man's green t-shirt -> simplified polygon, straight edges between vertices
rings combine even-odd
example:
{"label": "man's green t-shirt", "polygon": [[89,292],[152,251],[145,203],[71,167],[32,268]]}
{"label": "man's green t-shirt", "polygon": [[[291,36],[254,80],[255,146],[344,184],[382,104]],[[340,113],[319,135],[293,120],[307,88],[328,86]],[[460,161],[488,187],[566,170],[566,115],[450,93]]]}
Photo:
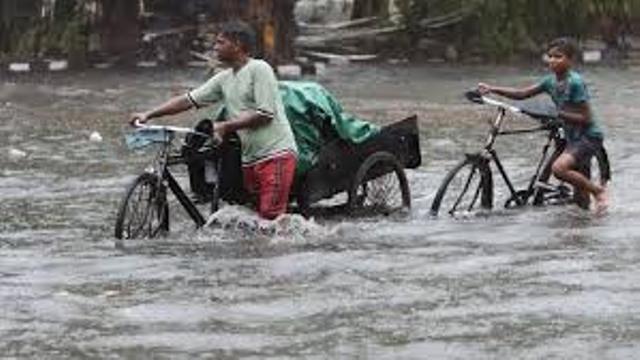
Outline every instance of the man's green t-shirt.
{"label": "man's green t-shirt", "polygon": [[272,120],[267,125],[255,128],[237,130],[242,144],[242,162],[246,165],[287,152],[297,154],[297,149],[295,141],[278,89],[278,83],[274,72],[270,65],[264,61],[251,58],[244,66],[237,71],[230,69],[225,70],[215,75],[201,86],[189,92],[187,96],[196,107],[201,107],[222,101],[225,107],[227,119],[233,119],[243,112],[248,111],[254,111],[272,117]]}
{"label": "man's green t-shirt", "polygon": [[[565,80],[560,82],[556,78],[555,74],[549,74],[542,79],[539,85],[544,92],[549,94],[555,105],[559,108],[566,104],[572,104],[576,105],[585,103],[589,106],[590,97],[585,83],[580,74],[574,71],[569,71]],[[597,117],[592,110],[591,113],[591,118],[588,124],[584,127],[569,123],[565,123],[565,130],[569,141],[575,141],[584,135],[591,138],[602,139],[604,135]]]}

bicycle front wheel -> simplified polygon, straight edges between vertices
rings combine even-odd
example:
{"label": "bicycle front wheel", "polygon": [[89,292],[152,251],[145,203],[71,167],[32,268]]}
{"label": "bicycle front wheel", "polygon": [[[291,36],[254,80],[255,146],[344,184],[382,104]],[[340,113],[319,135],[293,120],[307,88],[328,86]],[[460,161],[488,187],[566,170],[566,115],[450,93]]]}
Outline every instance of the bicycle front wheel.
{"label": "bicycle front wheel", "polygon": [[157,175],[148,173],[144,173],[136,178],[132,184],[128,188],[122,201],[116,218],[115,231],[115,238],[122,239],[153,238],[169,230],[169,212],[166,193],[166,188],[162,183]]}
{"label": "bicycle front wheel", "polygon": [[465,159],[458,163],[447,175],[441,184],[434,198],[431,208],[431,215],[436,216],[440,213],[445,213],[455,217],[470,215],[480,210],[488,210],[492,208],[493,198],[493,181],[488,161],[480,156],[476,155],[468,155]]}

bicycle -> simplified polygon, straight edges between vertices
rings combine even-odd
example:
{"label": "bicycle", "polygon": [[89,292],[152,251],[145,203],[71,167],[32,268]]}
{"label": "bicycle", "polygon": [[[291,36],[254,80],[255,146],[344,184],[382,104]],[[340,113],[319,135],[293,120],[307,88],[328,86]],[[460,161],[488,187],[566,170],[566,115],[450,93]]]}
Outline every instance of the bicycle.
{"label": "bicycle", "polygon": [[[118,210],[115,229],[115,238],[153,238],[169,231],[169,206],[167,202],[167,190],[172,191],[199,229],[205,224],[205,219],[179,185],[170,171],[171,166],[187,164],[191,191],[206,201],[211,201],[211,213],[217,212],[220,199],[230,204],[255,206],[258,199],[244,189],[243,180],[240,139],[237,134],[230,134],[222,141],[213,141],[209,135],[213,126],[212,120],[202,120],[193,129],[167,126],[142,126],[127,137],[129,148],[143,148],[155,144],[160,146],[151,167],[136,178],[128,188]],[[417,168],[421,162],[418,134],[417,118],[413,116],[383,127],[366,141],[357,144],[338,138],[323,143],[315,164],[303,173],[296,175],[288,203],[296,202],[292,209],[304,215],[341,213],[360,216],[377,215],[389,215],[397,211],[410,208],[411,202],[409,185],[404,168]],[[312,209],[312,205],[342,192],[347,193],[347,202],[343,204],[319,204]],[[177,134],[185,134],[186,143],[178,149],[173,143]]]}
{"label": "bicycle", "polygon": [[[584,208],[589,206],[589,198],[578,192],[574,192],[572,188],[563,182],[553,179],[551,167],[554,161],[563,151],[566,144],[561,122],[553,111],[546,112],[512,105],[482,95],[475,91],[470,91],[464,94],[472,103],[491,105],[497,108],[498,112],[490,127],[486,142],[482,150],[476,153],[467,154],[445,177],[437,191],[431,206],[430,213],[435,217],[442,210],[453,216],[467,215],[492,209],[494,200],[494,185],[492,165],[496,167],[507,187],[509,196],[504,204],[505,208],[525,206],[530,202],[536,206],[548,204],[565,204],[573,201]],[[534,173],[525,189],[517,190],[508,175],[494,147],[498,136],[547,131],[548,135]],[[580,164],[578,170],[588,177],[597,179],[602,186],[610,180],[610,167],[607,152],[603,147],[588,163]],[[508,112],[515,114],[524,114],[540,123],[532,128],[509,130],[502,130]],[[549,155],[552,144],[553,152]]]}
{"label": "bicycle", "polygon": [[[134,132],[126,136],[128,147],[135,150],[142,149],[156,144],[158,148],[150,167],[134,179],[127,189],[117,212],[115,227],[115,238],[120,239],[153,238],[169,231],[169,205],[167,201],[167,189],[172,192],[199,229],[206,224],[206,220],[194,203],[185,193],[170,170],[173,166],[204,163],[204,176],[211,213],[217,212],[219,206],[220,190],[219,176],[221,169],[220,142],[215,140],[206,129],[210,124],[205,121],[194,129],[182,127],[138,124]],[[174,144],[178,134],[185,135],[185,143],[178,148]]]}

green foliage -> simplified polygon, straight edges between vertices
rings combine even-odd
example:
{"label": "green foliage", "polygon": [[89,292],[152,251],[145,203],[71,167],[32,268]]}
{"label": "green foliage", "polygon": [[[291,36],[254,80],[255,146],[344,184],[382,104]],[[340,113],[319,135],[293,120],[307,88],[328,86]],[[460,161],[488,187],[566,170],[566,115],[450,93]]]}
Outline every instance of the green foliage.
{"label": "green foliage", "polygon": [[82,17],[76,16],[68,21],[61,34],[59,43],[62,52],[66,54],[74,61],[82,61],[86,54],[88,39],[88,33],[86,23]]}
{"label": "green foliage", "polygon": [[3,25],[3,33],[7,35],[0,38],[0,53],[4,52],[10,56],[24,59],[37,57],[62,55],[70,57],[74,61],[81,61],[85,57],[88,39],[88,28],[83,0],[57,0],[53,18],[43,18],[35,17],[26,21],[22,19],[14,19]]}
{"label": "green foliage", "polygon": [[[558,36],[572,36],[579,39],[598,34],[600,21],[605,17],[611,19],[619,25],[635,18],[640,18],[640,0],[402,0],[400,7],[406,28],[406,35],[414,45],[423,37],[439,39],[444,42],[455,45],[459,49],[464,49],[466,53],[480,54],[487,58],[500,61],[521,54],[538,52],[540,45]],[[448,14],[454,14],[464,12],[467,16],[460,22],[442,29],[434,30],[423,26],[425,19],[431,19]]]}
{"label": "green foliage", "polygon": [[588,0],[588,7],[589,13],[604,15],[616,18],[621,18],[629,16],[637,16],[640,12],[640,1],[636,0]]}
{"label": "green foliage", "polygon": [[37,24],[33,24],[28,30],[19,33],[20,27],[13,28],[14,34],[18,40],[12,50],[15,55],[21,58],[25,58],[37,56],[43,31],[43,27]]}

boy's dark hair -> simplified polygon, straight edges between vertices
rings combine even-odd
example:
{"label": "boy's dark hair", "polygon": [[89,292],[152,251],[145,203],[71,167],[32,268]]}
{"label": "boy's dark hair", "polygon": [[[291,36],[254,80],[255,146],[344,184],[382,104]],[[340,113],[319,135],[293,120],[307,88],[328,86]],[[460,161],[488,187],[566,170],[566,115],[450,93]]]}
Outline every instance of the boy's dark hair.
{"label": "boy's dark hair", "polygon": [[580,51],[576,41],[570,38],[566,37],[563,37],[552,40],[547,47],[547,52],[554,48],[572,60],[576,60],[578,57]]}
{"label": "boy's dark hair", "polygon": [[222,25],[220,30],[220,34],[229,39],[238,42],[247,53],[252,53],[255,46],[256,38],[255,32],[251,26],[244,22],[240,21],[231,21]]}

